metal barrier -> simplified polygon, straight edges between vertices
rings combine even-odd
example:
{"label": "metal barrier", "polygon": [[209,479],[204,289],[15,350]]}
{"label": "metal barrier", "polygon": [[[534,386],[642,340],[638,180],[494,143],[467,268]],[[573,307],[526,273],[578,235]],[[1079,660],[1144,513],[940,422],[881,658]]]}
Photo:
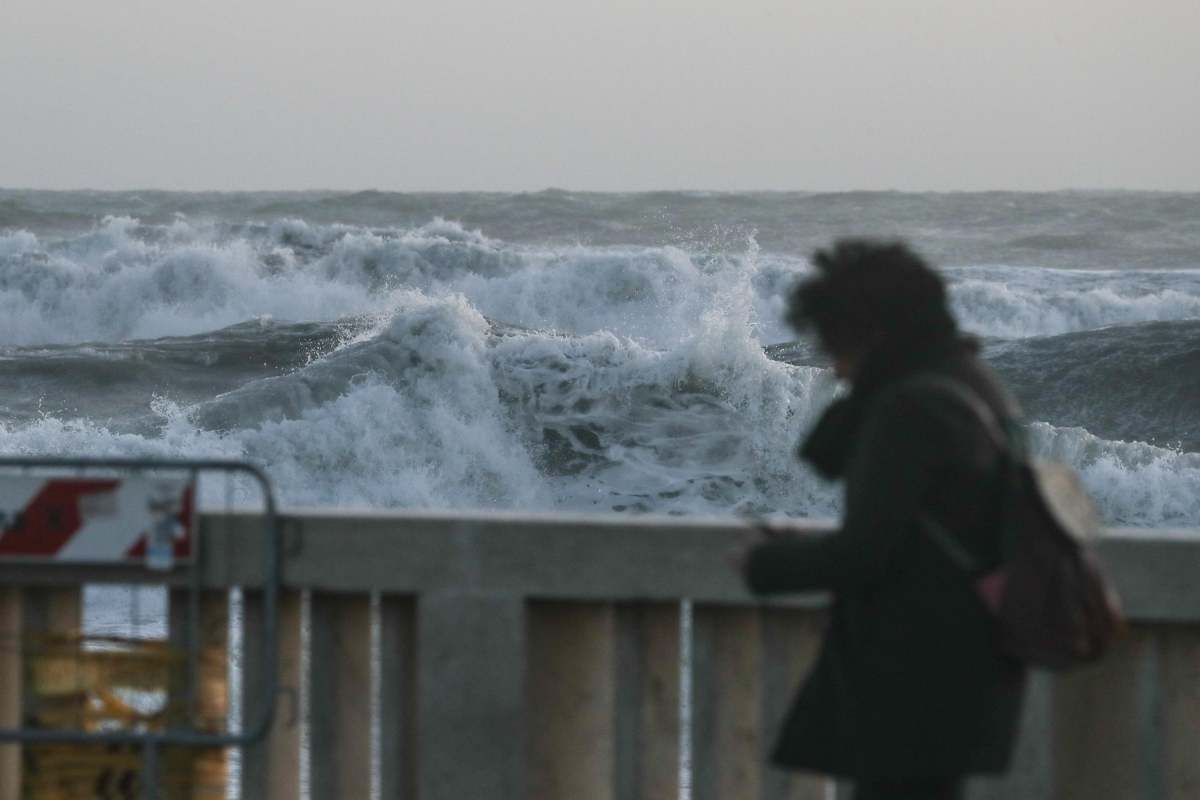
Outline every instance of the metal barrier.
{"label": "metal barrier", "polygon": [[[75,584],[55,597],[43,594],[41,619],[35,622],[38,597],[6,597],[10,642],[18,660],[38,660],[37,670],[18,662],[16,669],[43,682],[63,684],[106,673],[100,666],[114,661],[128,673],[139,661],[154,667],[172,685],[167,695],[183,696],[185,709],[155,724],[101,687],[100,698],[85,696],[77,713],[60,715],[56,725],[40,719],[35,726],[19,708],[0,723],[0,742],[99,748],[116,760],[124,758],[122,748],[135,749],[141,756],[140,788],[144,800],[158,800],[160,783],[160,757],[167,748],[201,749],[243,747],[262,739],[272,722],[276,693],[275,649],[280,565],[275,503],[269,479],[256,466],[243,462],[203,460],[84,459],[3,458],[0,467],[0,567],[24,583]],[[259,675],[246,676],[259,690],[240,731],[229,731],[222,714],[209,714],[216,730],[200,730],[197,709],[201,699],[200,639],[204,542],[195,526],[199,478],[214,474],[247,476],[259,486],[262,498],[259,531],[264,652]],[[81,569],[88,584],[127,583],[158,585],[171,590],[171,646],[186,655],[178,660],[162,647],[92,636],[78,629]],[[113,793],[123,797],[133,794],[132,781],[101,775],[96,782],[111,781]],[[115,710],[92,720],[86,702],[102,699]],[[57,751],[58,761],[70,761],[70,749]],[[218,670],[225,667],[226,650],[220,649]],[[56,604],[59,620],[45,611]],[[46,628],[30,635],[30,624]],[[126,724],[115,724],[113,717],[123,717]],[[13,765],[0,762],[6,773]]]}

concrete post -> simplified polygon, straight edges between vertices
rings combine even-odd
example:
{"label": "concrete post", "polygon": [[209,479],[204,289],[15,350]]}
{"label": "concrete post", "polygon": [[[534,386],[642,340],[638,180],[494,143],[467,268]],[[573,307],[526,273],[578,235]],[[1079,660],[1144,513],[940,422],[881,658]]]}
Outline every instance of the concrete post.
{"label": "concrete post", "polygon": [[530,797],[540,800],[612,800],[615,796],[615,682],[616,646],[614,608],[608,604],[532,603],[529,608]]}
{"label": "concrete post", "polygon": [[[761,614],[763,657],[762,726],[760,761],[764,763],[778,734],[784,716],[801,683],[816,662],[825,628],[825,613],[786,609],[764,609]],[[825,800],[830,783],[823,778],[767,767],[762,778],[762,800]]]}
{"label": "concrete post", "polygon": [[417,617],[417,722],[419,733],[416,750],[418,797],[422,800],[462,800],[467,797],[506,800],[524,798],[526,790],[525,727],[525,606],[523,597],[429,593],[419,597]]}
{"label": "concrete post", "polygon": [[371,800],[371,710],[372,706],[370,598],[367,594],[335,594],[314,592],[311,597],[310,677],[309,708],[311,767],[311,800]]}
{"label": "concrete post", "polygon": [[[82,626],[82,587],[77,585],[64,587],[28,587],[24,589],[21,603],[22,619],[22,634],[19,647],[23,652],[23,661],[36,656],[50,643],[47,637],[68,636],[79,633]],[[41,711],[34,686],[29,682],[24,685],[20,717],[22,726],[28,726],[33,718]],[[28,748],[35,751],[34,745]]]}
{"label": "concrete post", "polygon": [[693,797],[697,800],[741,800],[761,797],[763,786],[765,741],[762,714],[762,656],[760,619],[757,608],[697,607],[694,614],[693,633],[693,747],[692,751]]}
{"label": "concrete post", "polygon": [[[182,668],[172,678],[170,687],[172,710],[169,726],[218,733],[228,731],[229,699],[229,662],[228,641],[229,619],[229,592],[224,590],[203,591],[198,598],[198,630],[189,632],[189,592],[185,590],[172,590],[169,595],[169,636],[172,646],[187,651],[183,655],[196,663],[194,697],[187,694],[188,671]],[[201,751],[196,756],[193,769],[193,800],[217,800],[224,797],[223,789],[228,781],[229,753],[222,749]]]}
{"label": "concrete post", "polygon": [[1019,737],[1010,770],[1005,776],[973,778],[968,787],[968,800],[1055,800],[1053,776],[1053,677],[1048,673],[1037,671],[1030,673],[1020,727]]}
{"label": "concrete post", "polygon": [[27,633],[32,635],[49,634],[65,634],[78,633],[82,626],[82,586],[69,586],[60,588],[29,588],[25,589],[24,608],[24,622]]}
{"label": "concrete post", "polygon": [[679,796],[681,727],[680,698],[680,603],[639,604],[621,604],[617,607],[615,696],[615,795],[622,800],[677,800]]}
{"label": "concrete post", "polygon": [[[23,675],[22,662],[22,605],[21,588],[13,586],[0,587],[0,728],[15,729],[22,726]],[[20,800],[22,792],[21,748],[19,744],[0,744],[0,800]]]}
{"label": "concrete post", "polygon": [[1160,660],[1162,695],[1165,782],[1166,796],[1169,800],[1183,800],[1200,797],[1200,633],[1196,627],[1164,626],[1160,634],[1161,653]]}
{"label": "concrete post", "polygon": [[1156,714],[1154,692],[1156,671],[1153,634],[1145,629],[1134,629],[1098,664],[1056,677],[1053,692],[1053,745],[1054,799],[1059,800],[1123,800],[1160,796],[1156,784],[1160,774],[1157,753],[1159,743],[1154,720]]}
{"label": "concrete post", "polygon": [[[225,590],[203,592],[200,596],[198,696],[196,704],[197,725],[215,731],[228,730],[230,708],[229,669],[229,592]],[[211,787],[225,787],[229,779],[230,751],[222,749],[205,751],[197,756],[194,773],[196,787],[195,800],[220,800],[220,791],[210,791]]]}
{"label": "concrete post", "polygon": [[380,600],[379,722],[380,732],[380,797],[384,800],[416,800],[416,775],[415,758],[416,736],[416,601],[411,597],[384,595]]}
{"label": "concrete post", "polygon": [[[242,800],[297,800],[300,796],[300,746],[302,725],[300,704],[301,672],[301,594],[296,591],[282,591],[278,598],[279,693],[273,723],[266,739],[243,749],[240,776]],[[264,619],[262,593],[246,590],[243,602],[243,660],[242,711],[243,721],[264,699],[260,684],[265,654],[262,647]]]}

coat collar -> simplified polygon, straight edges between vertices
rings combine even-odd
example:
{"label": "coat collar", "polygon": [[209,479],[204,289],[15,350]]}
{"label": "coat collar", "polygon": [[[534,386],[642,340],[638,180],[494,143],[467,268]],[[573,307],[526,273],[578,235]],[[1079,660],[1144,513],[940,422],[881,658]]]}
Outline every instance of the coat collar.
{"label": "coat collar", "polygon": [[831,404],[798,449],[799,458],[808,462],[826,479],[835,479],[843,476],[871,401],[886,388],[912,375],[932,368],[939,363],[955,355],[974,351],[978,348],[974,340],[956,336],[918,343],[906,342],[903,347],[889,343],[874,349],[864,357],[849,395]]}

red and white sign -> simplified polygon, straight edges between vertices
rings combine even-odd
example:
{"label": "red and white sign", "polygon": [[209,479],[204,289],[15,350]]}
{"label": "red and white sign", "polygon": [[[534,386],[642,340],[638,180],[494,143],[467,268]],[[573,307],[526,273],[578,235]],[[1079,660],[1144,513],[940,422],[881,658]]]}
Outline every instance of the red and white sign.
{"label": "red and white sign", "polygon": [[193,549],[195,480],[134,476],[117,479],[85,478],[48,479],[25,476],[0,477],[0,560],[37,558],[67,562],[118,563],[144,561],[149,567],[168,568],[177,560],[190,559]]}

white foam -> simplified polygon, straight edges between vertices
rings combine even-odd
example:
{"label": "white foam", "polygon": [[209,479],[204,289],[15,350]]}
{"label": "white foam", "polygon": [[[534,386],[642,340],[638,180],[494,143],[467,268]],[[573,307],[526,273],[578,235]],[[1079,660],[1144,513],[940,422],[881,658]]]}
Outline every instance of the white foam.
{"label": "white foam", "polygon": [[791,447],[835,388],[829,372],[806,367],[790,367],[767,359],[756,342],[745,334],[745,322],[725,325],[700,325],[702,332],[672,350],[661,351],[603,332],[580,337],[556,337],[542,333],[510,338],[496,346],[494,372],[504,395],[515,398],[536,428],[587,432],[587,450],[598,462],[579,473],[550,479],[557,495],[556,506],[580,510],[646,510],[689,513],[780,512],[828,516],[835,506],[835,490],[817,480],[793,458]]}
{"label": "white foam", "polygon": [[37,237],[27,231],[20,230],[0,236],[0,257],[11,257],[36,252],[39,245]]}
{"label": "white foam", "polygon": [[[430,507],[783,513],[827,517],[836,514],[838,493],[795,462],[793,446],[835,392],[829,371],[784,365],[767,359],[761,345],[791,337],[780,321],[784,292],[807,268],[801,260],[761,255],[751,241],[743,254],[705,255],[670,247],[515,247],[441,220],[413,230],[379,230],[291,221],[234,227],[178,220],[166,226],[144,226],[129,218],[111,218],[87,234],[55,243],[23,232],[0,237],[0,342],[8,345],[196,333],[267,315],[284,320],[326,320],[352,314],[376,314],[380,324],[291,374],[253,382],[190,409],[154,404],[164,429],[154,437],[117,433],[94,420],[42,418],[29,425],[0,427],[0,450],[11,453],[212,456],[254,459],[276,476],[285,501],[294,504]],[[1200,316],[1200,273],[1085,273],[993,267],[949,270],[954,300],[967,328],[999,337],[1040,335],[1121,322]],[[1200,525],[1198,457],[1144,445],[1104,442],[1081,430],[1036,427],[1042,448],[1078,466],[1111,523],[1146,525]],[[487,318],[503,323],[496,341]]]}
{"label": "white foam", "polygon": [[388,297],[373,295],[368,286],[328,281],[310,271],[295,269],[289,250],[263,249],[243,239],[216,240],[209,231],[175,223],[160,242],[139,239],[137,221],[111,217],[92,233],[60,243],[32,244],[27,239],[12,253],[0,252],[0,343],[15,345],[120,340],[201,333],[265,315],[294,320],[323,320],[351,314],[377,312],[387,307]]}
{"label": "white foam", "polygon": [[951,294],[955,310],[964,329],[981,335],[1010,338],[1052,335],[1131,323],[1200,318],[1200,280],[1184,275],[1176,276],[1178,288],[1159,288],[1159,275],[1134,273],[1087,273],[1090,285],[1080,286],[1079,276],[1067,281],[1053,271],[1045,271],[1041,285],[1023,285],[1004,279],[960,279],[952,285]]}
{"label": "white foam", "polygon": [[1107,524],[1139,527],[1200,527],[1200,454],[1179,452],[1139,442],[1119,442],[1104,440],[1080,428],[1057,428],[1042,422],[1030,425],[1034,450],[1039,456],[1071,465],[1077,470]]}
{"label": "white foam", "polygon": [[[165,426],[155,438],[116,433],[93,421],[44,418],[23,427],[0,426],[0,450],[11,453],[248,458],[268,468],[286,504],[426,508],[500,508],[530,510],[645,510],[686,513],[752,512],[828,518],[838,514],[840,491],[798,464],[792,448],[836,392],[829,370],[784,365],[766,359],[751,339],[719,324],[670,351],[659,351],[606,332],[573,337],[534,333],[509,337],[490,347],[484,345],[485,323],[464,304],[430,301],[426,307],[400,315],[382,333],[407,339],[424,364],[391,373],[369,370],[347,381],[332,397],[299,399],[285,411],[221,432],[196,426],[187,411],[160,400],[153,406]],[[1082,429],[1032,425],[1037,452],[1077,467],[1109,524],[1152,526],[1200,526],[1200,454],[1185,454],[1145,444],[1104,441]],[[595,458],[577,471],[546,474],[542,433],[547,428],[591,431],[588,447]],[[204,491],[204,505],[217,508],[226,500],[225,485],[214,484]],[[257,501],[249,486],[234,485],[232,499],[242,505]]]}
{"label": "white foam", "polygon": [[[188,411],[160,401],[153,408],[167,424],[158,438],[115,433],[92,421],[45,418],[24,427],[0,427],[0,450],[11,453],[248,458],[267,467],[288,503],[304,505],[438,507],[548,507],[540,481],[491,379],[486,342],[487,322],[460,300],[427,303],[399,314],[379,339],[386,345],[406,345],[416,362],[388,373],[358,361],[363,370],[345,375],[343,383],[321,396],[306,395],[296,379],[284,412],[249,418],[232,430],[214,431],[195,426]],[[244,391],[257,400],[275,387],[265,381]],[[222,498],[210,495],[205,502],[218,502]]]}
{"label": "white foam", "polygon": [[[161,438],[120,434],[88,421],[47,419],[19,428],[0,427],[0,449],[9,454],[124,456],[175,458],[232,458],[253,460],[268,469],[285,504],[304,505],[434,508],[550,508],[535,470],[504,424],[502,416],[468,412],[447,402],[430,406],[378,381],[368,380],[328,403],[306,411],[297,418],[265,423],[249,429],[220,433],[200,430],[182,420],[174,422]],[[201,506],[220,509],[229,499],[238,506],[258,503],[257,491],[242,481],[227,487],[221,480],[205,483]]]}
{"label": "white foam", "polygon": [[[144,225],[128,217],[109,217],[90,232],[59,241],[43,241],[23,230],[0,237],[0,344],[66,343],[195,334],[268,314],[282,320],[314,321],[387,310],[396,291],[417,290],[433,295],[464,294],[484,315],[511,324],[583,334],[606,329],[665,347],[687,339],[696,320],[728,293],[750,291],[757,336],[766,344],[793,338],[781,320],[786,291],[808,268],[803,259],[762,255],[751,237],[742,253],[705,254],[672,247],[526,247],[495,240],[442,219],[414,229],[371,229],[284,219],[268,225],[199,224],[180,218],[165,226]],[[955,307],[967,329],[990,336],[1027,337],[1140,321],[1200,318],[1200,272],[1082,272],[1005,267],[949,268]]]}
{"label": "white foam", "polygon": [[[286,502],[299,505],[606,510],[615,506],[687,512],[731,510],[831,513],[836,492],[814,481],[779,442],[793,442],[834,389],[828,372],[770,362],[749,332],[748,310],[717,312],[700,322],[698,333],[677,347],[664,351],[605,331],[575,338],[540,331],[514,335],[489,345],[489,324],[463,297],[431,298],[413,292],[378,331],[288,376],[255,382],[192,410],[159,401],[153,406],[165,425],[158,437],[114,433],[95,421],[44,418],[23,427],[0,427],[0,450],[11,453],[250,457],[275,477]],[[600,458],[581,474],[547,478],[537,465],[544,458],[543,431],[547,426],[599,430]],[[219,491],[204,502],[220,502]]]}

